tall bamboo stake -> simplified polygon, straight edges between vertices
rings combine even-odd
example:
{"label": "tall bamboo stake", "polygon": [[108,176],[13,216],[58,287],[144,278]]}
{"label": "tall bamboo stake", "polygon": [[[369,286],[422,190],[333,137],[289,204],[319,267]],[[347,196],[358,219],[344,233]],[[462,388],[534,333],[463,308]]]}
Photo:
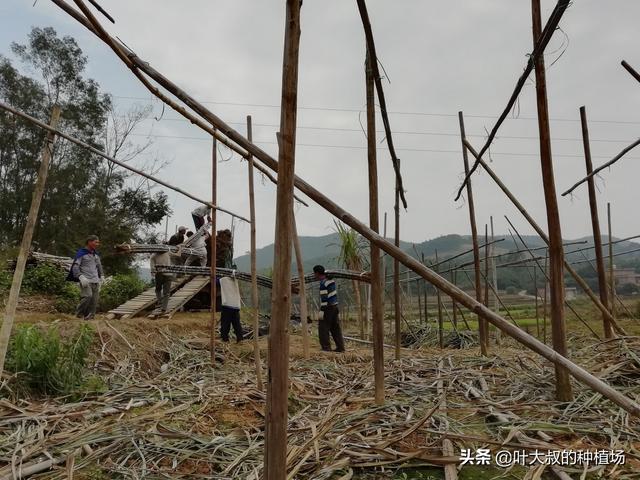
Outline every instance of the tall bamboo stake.
{"label": "tall bamboo stake", "polygon": [[[254,167],[253,156],[249,155],[247,159],[248,167],[249,196],[250,210],[250,246],[251,268],[251,281],[253,316],[253,327],[254,333],[253,338],[254,358],[256,374],[256,383],[258,390],[262,391],[263,389],[260,347],[259,342],[259,303],[257,277],[256,226],[255,194],[254,191]],[[247,139],[252,142],[252,120],[251,116],[247,116]]]}
{"label": "tall bamboo stake", "polygon": [[547,273],[548,271],[548,249],[545,253],[545,257],[544,272],[545,276],[544,283],[543,313],[543,341],[546,345],[547,339],[547,305],[549,285],[549,277]]}
{"label": "tall bamboo stake", "polygon": [[488,230],[488,226],[489,225],[485,224],[485,245],[484,249],[485,257],[485,272],[484,276],[485,280],[484,299],[485,306],[489,307],[489,274],[489,251]]}
{"label": "tall bamboo stake", "polygon": [[[217,237],[217,213],[215,209],[211,209],[211,224],[212,232],[210,240],[210,259],[211,263],[210,268],[210,353],[211,366],[215,366],[215,352],[216,308],[217,286],[216,277]],[[211,203],[215,206],[217,197],[217,140],[213,136],[212,147],[212,173],[211,194],[212,198]]]}
{"label": "tall bamboo stake", "polygon": [[609,247],[608,245],[609,253],[609,270],[610,292],[611,300],[610,304],[611,314],[615,319],[616,312],[615,305],[615,299],[616,293],[615,284],[613,246],[612,228],[611,211],[611,207],[610,203],[607,203],[607,217],[608,225]]}
{"label": "tall bamboo stake", "polygon": [[[425,281],[423,279],[423,284],[424,290],[423,288],[424,300],[424,312],[425,324],[428,324],[428,288],[429,284]],[[422,252],[421,255],[421,263],[426,266],[424,252]]]}
{"label": "tall bamboo stake", "polygon": [[[457,331],[457,304],[454,298],[452,297],[451,296],[452,306],[452,313],[453,311],[452,319],[454,327]],[[454,268],[451,273],[451,277],[452,283],[453,285],[457,285],[457,272]],[[455,269],[455,265],[454,263],[454,267]]]}
{"label": "tall bamboo stake", "polygon": [[[606,286],[607,285],[603,254],[596,193],[594,178],[589,176],[588,183],[589,202],[596,260],[599,292],[600,300],[605,307],[608,307],[608,298]],[[593,170],[590,147],[588,125],[586,115],[586,109],[583,105],[580,109],[583,143],[587,175],[591,174]],[[606,315],[603,315],[603,326],[605,338],[613,338],[613,329]]]}
{"label": "tall bamboo stake", "polygon": [[[31,248],[31,244],[37,221],[40,207],[46,184],[55,136],[52,132],[48,132],[45,139],[41,162],[33,192],[32,199],[12,280],[10,291],[0,332],[0,376],[4,371],[4,366],[11,333],[15,318],[19,296],[27,259]],[[53,105],[50,121],[50,126],[55,129],[60,116],[60,109],[59,105]]]}
{"label": "tall bamboo stake", "polygon": [[[395,312],[394,316],[395,334],[395,359],[399,361],[401,354],[401,307],[399,275],[400,275],[400,265],[398,260],[394,258],[394,275],[393,279],[394,305]],[[394,243],[397,248],[399,248],[400,242],[400,216],[399,212],[400,206],[400,183],[396,180],[395,193],[395,202],[394,206],[395,222],[395,230]]]}
{"label": "tall bamboo stake", "polygon": [[[490,216],[491,242],[492,242],[491,253],[492,260],[491,263],[492,278],[491,283],[493,287],[493,309],[498,315],[500,311],[497,290],[498,292],[497,275],[497,263],[494,257],[495,240],[494,233],[494,229],[493,218],[494,217]],[[500,345],[502,333],[500,329],[496,329],[495,336],[496,345]]]}
{"label": "tall bamboo stake", "polygon": [[536,332],[536,337],[540,339],[540,333],[541,333],[539,320],[538,303],[537,276],[537,269],[535,265],[533,268],[534,287],[535,305]]}
{"label": "tall bamboo stake", "polygon": [[[470,178],[468,178],[466,183],[467,199],[470,221],[473,249],[476,300],[482,303],[482,291],[480,267],[480,257],[474,204],[472,187]],[[488,355],[488,325],[485,319],[478,317],[479,341],[482,355]],[[466,177],[469,175],[469,164],[467,150],[464,141],[466,137],[465,130],[463,112],[458,113],[462,145],[462,149],[465,172]]]}
{"label": "tall bamboo stake", "polygon": [[[374,367],[375,398],[376,404],[383,405],[385,396],[384,389],[384,327],[383,302],[384,286],[383,282],[380,249],[374,242],[370,242],[371,286],[371,301]],[[371,231],[379,232],[379,212],[377,158],[374,89],[374,81],[370,55],[368,51],[365,64],[367,115],[367,142],[368,164],[369,198],[369,219]],[[385,235],[386,233],[386,212],[385,214]]]}
{"label": "tall bamboo stake", "polygon": [[281,480],[286,479],[288,397],[289,367],[288,363],[289,349],[288,327],[291,308],[291,292],[290,288],[293,199],[295,167],[296,117],[297,109],[298,67],[300,32],[300,0],[286,0],[286,10],[282,86],[278,173],[275,234],[272,303],[272,316],[270,325],[268,365],[267,403],[265,425],[265,445],[264,466],[265,480]]}
{"label": "tall bamboo stake", "polygon": [[[438,331],[439,345],[440,349],[444,349],[443,326],[443,318],[442,305],[441,294],[440,289],[436,288],[436,292],[438,313]],[[435,254],[436,263],[438,263],[438,254],[436,249]]]}
{"label": "tall bamboo stake", "polygon": [[[303,355],[305,359],[309,359],[309,333],[307,320],[308,312],[306,297],[306,286],[304,281],[299,281],[299,290],[300,312],[303,350]],[[293,240],[296,262],[298,273],[298,279],[304,279],[304,268],[300,242],[297,229],[297,222],[294,214],[292,220]]]}
{"label": "tall bamboo stake", "polygon": [[[540,55],[535,58],[535,71],[538,120],[540,136],[540,148],[542,175],[548,224],[549,239],[551,298],[552,337],[554,349],[563,356],[567,356],[566,329],[564,313],[564,259],[561,228],[555,185],[551,147],[544,55]],[[556,398],[561,401],[569,401],[573,398],[568,370],[556,365]],[[540,7],[540,0],[532,0],[533,36],[533,41],[536,45],[542,34],[542,25]]]}

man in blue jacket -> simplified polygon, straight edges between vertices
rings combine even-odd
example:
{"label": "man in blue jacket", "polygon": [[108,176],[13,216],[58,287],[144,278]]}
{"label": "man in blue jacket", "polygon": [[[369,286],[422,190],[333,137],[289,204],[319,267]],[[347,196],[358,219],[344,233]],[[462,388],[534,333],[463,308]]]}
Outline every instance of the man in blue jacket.
{"label": "man in blue jacket", "polygon": [[320,288],[321,310],[323,313],[323,317],[318,324],[318,331],[320,344],[323,351],[331,351],[330,333],[336,345],[336,352],[345,352],[344,340],[339,319],[338,298],[335,280],[329,277],[325,272],[325,268],[321,265],[317,265],[312,268],[316,278],[320,281]]}
{"label": "man in blue jacket", "polygon": [[85,247],[79,249],[75,256],[71,269],[70,274],[71,279],[79,282],[81,289],[81,299],[76,311],[76,317],[86,320],[94,319],[99,299],[99,293],[104,277],[103,271],[99,255],[97,249],[100,244],[99,238],[95,235],[91,235],[87,238]]}

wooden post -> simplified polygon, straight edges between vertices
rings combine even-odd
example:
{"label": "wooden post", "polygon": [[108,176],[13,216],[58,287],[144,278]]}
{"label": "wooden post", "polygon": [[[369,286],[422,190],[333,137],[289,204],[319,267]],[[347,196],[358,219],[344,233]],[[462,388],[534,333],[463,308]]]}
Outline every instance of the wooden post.
{"label": "wooden post", "polygon": [[[544,56],[540,54],[534,59],[535,65],[536,91],[539,129],[540,135],[540,151],[542,175],[548,224],[550,268],[552,337],[554,349],[560,354],[566,357],[568,353],[566,338],[566,329],[564,311],[564,259],[560,219],[555,184],[551,146]],[[563,367],[556,365],[556,398],[561,401],[569,401],[573,398],[569,376],[569,372]],[[542,25],[540,7],[540,0],[532,0],[533,38],[534,46],[542,36]]]}
{"label": "wooden post", "polygon": [[[247,159],[248,167],[249,192],[250,214],[250,246],[251,268],[251,281],[253,316],[253,325],[254,333],[253,337],[254,356],[256,375],[256,381],[257,389],[261,391],[263,390],[262,372],[259,339],[259,303],[257,277],[256,228],[255,194],[254,191],[254,165],[253,156],[249,155]],[[252,120],[251,116],[247,116],[247,139],[252,142]]]}
{"label": "wooden post", "polygon": [[548,250],[545,250],[545,257],[544,272],[545,276],[544,285],[543,308],[543,343],[547,343],[547,306],[549,285],[548,264]]}
{"label": "wooden post", "polygon": [[273,279],[272,300],[272,313],[269,338],[267,398],[265,426],[265,445],[264,468],[266,480],[282,480],[286,478],[289,367],[288,363],[289,349],[288,329],[291,307],[291,252],[294,180],[295,174],[295,155],[299,49],[300,35],[300,0],[286,0],[286,7],[281,109],[276,212]]}
{"label": "wooden post", "polygon": [[[477,302],[482,302],[482,291],[480,267],[480,257],[474,204],[472,187],[470,178],[467,180],[466,187],[472,238],[473,250],[475,280],[474,278],[476,298]],[[488,355],[488,325],[486,320],[478,316],[479,341],[482,356]],[[458,115],[459,119],[465,175],[469,176],[469,166],[467,150],[464,141],[466,138],[463,113],[459,111]]]}
{"label": "wooden post", "polygon": [[[374,368],[375,398],[376,404],[380,405],[384,404],[385,393],[384,388],[384,312],[383,300],[384,290],[384,281],[380,256],[380,249],[374,242],[370,242],[371,284],[371,301]],[[366,85],[367,117],[367,142],[368,164],[369,198],[369,217],[371,231],[379,232],[379,212],[377,159],[376,148],[376,135],[374,89],[374,79],[370,64],[371,59],[368,52],[365,63]],[[386,233],[386,212],[385,214],[385,235]]]}
{"label": "wooden post", "polygon": [[[492,259],[491,263],[492,277],[491,283],[493,287],[493,310],[499,314],[500,308],[497,291],[498,291],[497,276],[497,271],[496,260]],[[493,218],[494,217],[490,216],[490,221],[491,237],[492,247],[491,251],[493,256],[495,246],[494,245],[495,240],[494,233],[494,229]],[[500,329],[496,329],[495,334],[495,340],[497,345],[500,345],[502,333]]]}
{"label": "wooden post", "polygon": [[[393,278],[394,306],[395,312],[394,316],[395,334],[395,359],[399,360],[401,356],[401,306],[399,277],[400,273],[400,265],[398,260],[394,258],[394,274]],[[399,212],[400,194],[400,188],[399,183],[396,179],[394,212],[395,214],[395,230],[394,243],[397,248],[399,248],[400,242],[400,216]]]}
{"label": "wooden post", "polygon": [[[423,279],[423,283],[424,291],[423,289],[424,297],[424,312],[425,324],[428,324],[428,290],[429,284],[425,281]],[[422,264],[426,266],[424,252],[422,252],[421,255]]]}
{"label": "wooden post", "polygon": [[485,258],[485,262],[484,268],[485,266],[484,277],[485,281],[484,298],[484,302],[485,306],[489,307],[489,289],[490,291],[489,284],[489,249],[488,230],[488,226],[489,225],[485,224],[485,244],[484,248]]}
{"label": "wooden post", "polygon": [[[438,330],[439,346],[442,350],[444,348],[443,327],[443,322],[442,305],[441,294],[440,289],[436,287],[436,291],[438,314]],[[435,254],[436,264],[438,264],[438,254],[436,249]]]}
{"label": "wooden post", "polygon": [[[211,257],[210,274],[210,301],[211,305],[210,328],[210,355],[211,365],[215,368],[215,347],[216,325],[216,309],[217,287],[216,277],[217,249],[217,213],[215,209],[211,209],[211,224],[210,253]],[[212,149],[212,198],[211,203],[215,206],[217,198],[217,140],[213,136]]]}
{"label": "wooden post", "polygon": [[303,355],[305,359],[309,359],[309,333],[307,320],[308,312],[306,297],[306,286],[304,280],[304,269],[300,241],[297,230],[297,222],[294,214],[292,218],[293,242],[298,273],[298,278],[300,279],[299,286],[300,315],[301,319],[301,326],[303,349]]}
{"label": "wooden post", "polygon": [[[13,276],[8,300],[6,306],[4,318],[0,332],[0,376],[4,371],[4,365],[9,344],[10,337],[16,313],[19,296],[27,259],[31,248],[31,244],[37,221],[40,207],[46,184],[55,136],[52,132],[48,132],[45,141],[40,166],[33,193],[30,207]],[[59,105],[54,105],[51,113],[50,126],[55,129],[60,116],[60,109]]]}
{"label": "wooden post", "polygon": [[613,249],[612,225],[611,216],[611,207],[610,203],[607,203],[608,234],[609,240],[608,251],[609,249],[609,270],[610,292],[611,298],[610,309],[612,317],[615,319],[616,312],[615,305],[615,298],[616,294],[614,270]]}
{"label": "wooden post", "polygon": [[[589,202],[596,260],[600,301],[604,306],[608,308],[608,298],[606,285],[607,285],[603,254],[596,193],[594,178],[589,176],[588,183]],[[583,144],[585,156],[586,171],[588,176],[593,172],[593,168],[590,149],[588,126],[586,115],[586,109],[583,105],[580,109],[580,113],[582,129]],[[613,333],[612,326],[606,315],[603,315],[603,325],[605,338],[613,338]]]}

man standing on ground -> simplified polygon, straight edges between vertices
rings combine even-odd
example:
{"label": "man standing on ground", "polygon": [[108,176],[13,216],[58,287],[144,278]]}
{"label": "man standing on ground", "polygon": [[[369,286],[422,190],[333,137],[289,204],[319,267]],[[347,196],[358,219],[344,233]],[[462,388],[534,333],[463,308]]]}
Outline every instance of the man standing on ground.
{"label": "man standing on ground", "polygon": [[340,324],[339,319],[338,299],[335,281],[325,274],[325,268],[321,265],[317,265],[312,268],[316,278],[320,281],[320,288],[321,310],[323,313],[323,317],[318,324],[318,331],[320,344],[323,351],[331,351],[330,333],[336,345],[335,352],[345,352],[344,341]]}
{"label": "man standing on ground", "polygon": [[171,288],[174,277],[172,273],[156,271],[156,266],[168,266],[172,264],[171,260],[172,254],[168,251],[164,252],[159,252],[152,254],[150,261],[151,272],[154,276],[155,281],[156,307],[150,316],[152,318],[166,313],[171,293]]}
{"label": "man standing on ground", "polygon": [[76,316],[85,320],[90,320],[94,318],[99,300],[99,293],[104,277],[103,271],[99,255],[97,249],[100,244],[99,238],[95,235],[91,235],[87,238],[85,247],[81,248],[76,254],[70,272],[70,279],[80,282],[81,291],[80,295],[81,299],[76,311]]}
{"label": "man standing on ground", "polygon": [[238,285],[235,278],[227,277],[216,279],[221,302],[220,330],[221,336],[223,342],[229,342],[229,336],[231,325],[233,327],[237,343],[240,343],[243,339],[243,332],[240,319],[241,298]]}

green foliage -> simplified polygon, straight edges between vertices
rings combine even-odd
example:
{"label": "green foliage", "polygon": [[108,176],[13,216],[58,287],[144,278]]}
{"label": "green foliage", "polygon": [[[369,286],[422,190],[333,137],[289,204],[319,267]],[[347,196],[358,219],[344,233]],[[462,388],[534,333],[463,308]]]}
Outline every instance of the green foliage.
{"label": "green foliage", "polygon": [[63,291],[66,283],[66,273],[59,268],[53,265],[45,263],[26,268],[22,284],[22,288],[28,293],[58,294]]}
{"label": "green foliage", "polygon": [[19,325],[12,339],[8,353],[7,368],[17,374],[19,384],[36,393],[53,394],[64,394],[71,393],[82,384],[83,375],[89,350],[95,333],[89,324],[82,324],[78,332],[66,341],[61,339],[58,329],[54,326],[50,326],[47,330],[43,330],[34,325]]}
{"label": "green foliage", "polygon": [[[52,160],[40,213],[41,221],[36,229],[34,243],[44,252],[71,257],[89,234],[100,235],[104,251],[112,251],[113,245],[145,237],[153,226],[160,223],[170,210],[165,193],[151,191],[143,184],[133,180],[128,173],[109,164],[81,147],[59,141],[54,144]],[[126,139],[148,112],[141,108],[127,117],[113,111],[111,100],[94,80],[85,77],[87,59],[73,37],[58,37],[53,28],[33,28],[25,44],[12,44],[11,49],[21,68],[16,67],[8,58],[0,56],[0,100],[47,123],[54,103],[60,105],[62,114],[57,128],[128,163],[146,148],[132,144]],[[2,111],[0,118],[0,245],[14,245],[18,243],[26,219],[37,174],[44,136],[43,130]],[[103,258],[105,269],[110,273],[127,271],[132,257],[111,255]]]}
{"label": "green foliage", "polygon": [[76,283],[66,282],[61,291],[57,293],[56,300],[54,305],[56,310],[61,313],[65,313],[70,314],[74,313],[77,306],[80,300],[80,291]]}
{"label": "green foliage", "polygon": [[506,289],[506,293],[510,295],[518,294],[517,293],[518,289],[514,286],[508,286]]}
{"label": "green foliage", "polygon": [[345,226],[345,225],[334,220],[335,230],[339,237],[339,246],[340,250],[338,256],[338,261],[342,264],[344,268],[356,271],[361,271],[366,263],[366,252],[362,237],[354,230]]}
{"label": "green foliage", "polygon": [[104,285],[100,293],[100,304],[99,306],[101,311],[108,311],[120,305],[130,299],[138,295],[144,290],[146,285],[140,278],[135,275],[127,274],[120,274],[115,276]]}
{"label": "green foliage", "polygon": [[12,281],[12,277],[11,273],[7,270],[0,270],[0,296],[1,296],[8,292],[10,288]]}

